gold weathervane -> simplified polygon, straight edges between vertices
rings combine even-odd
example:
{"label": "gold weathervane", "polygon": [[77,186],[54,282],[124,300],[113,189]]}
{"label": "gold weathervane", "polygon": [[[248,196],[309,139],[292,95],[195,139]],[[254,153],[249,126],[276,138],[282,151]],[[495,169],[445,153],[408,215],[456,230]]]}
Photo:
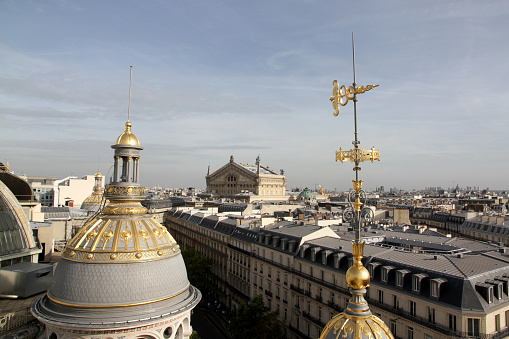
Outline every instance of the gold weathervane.
{"label": "gold weathervane", "polygon": [[379,86],[380,85],[370,85],[357,87],[349,86],[348,88],[343,84],[340,88],[337,80],[334,80],[333,83],[334,87],[333,91],[333,95],[330,99],[335,110],[334,115],[336,117],[339,113],[340,106],[345,106],[349,100],[353,100],[356,94],[362,94],[366,92]]}

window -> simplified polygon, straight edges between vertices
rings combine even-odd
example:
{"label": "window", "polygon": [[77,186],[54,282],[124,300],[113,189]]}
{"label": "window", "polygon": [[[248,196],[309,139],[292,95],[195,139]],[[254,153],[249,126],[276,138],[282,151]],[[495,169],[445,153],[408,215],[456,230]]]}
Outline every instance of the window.
{"label": "window", "polygon": [[438,290],[438,283],[435,281],[431,281],[431,296],[437,298],[439,297]]}
{"label": "window", "polygon": [[312,313],[311,312],[311,305],[309,301],[308,302],[307,304],[308,314]]}
{"label": "window", "polygon": [[397,325],[396,320],[390,320],[390,329],[392,333],[396,338],[397,335]]}
{"label": "window", "polygon": [[284,319],[287,320],[287,310],[285,307],[284,312]]}
{"label": "window", "polygon": [[500,314],[496,314],[498,315],[495,315],[495,323],[496,331],[500,331],[501,327],[500,318]]}
{"label": "window", "polygon": [[378,290],[378,302],[381,304],[383,304],[383,294],[384,294],[382,290]]}
{"label": "window", "polygon": [[318,307],[318,318],[321,322],[322,315],[322,311],[321,307]]}
{"label": "window", "polygon": [[413,276],[412,279],[412,288],[414,292],[420,292],[420,278],[417,276]]}
{"label": "window", "polygon": [[429,334],[425,334],[425,339],[433,339],[433,336]]}
{"label": "window", "polygon": [[381,278],[382,282],[383,282],[387,283],[388,279],[388,269],[384,267],[383,269],[382,267],[381,274]]}
{"label": "window", "polygon": [[324,272],[322,269],[321,274],[321,278],[323,282],[325,280],[324,276]]}
{"label": "window", "polygon": [[409,301],[410,311],[410,315],[415,317],[416,315],[416,302],[412,301]]}
{"label": "window", "polygon": [[456,325],[456,315],[449,314],[449,328],[450,330],[455,332],[457,330]]}
{"label": "window", "polygon": [[475,318],[468,318],[468,332],[467,332],[469,336],[479,336],[480,322],[480,320]]}
{"label": "window", "polygon": [[506,327],[509,327],[509,310],[507,311],[505,311],[505,315]]}
{"label": "window", "polygon": [[334,304],[334,297],[335,299],[334,293],[331,292],[331,301],[330,299],[331,304]]}
{"label": "window", "polygon": [[413,328],[409,326],[407,329],[407,338],[410,339],[414,339],[414,332]]}
{"label": "window", "polygon": [[322,298],[322,288],[319,288],[319,297],[321,301]]}
{"label": "window", "polygon": [[435,309],[428,306],[427,305],[428,321],[429,323],[435,324]]}
{"label": "window", "polygon": [[310,295],[311,291],[311,283],[308,283],[308,292]]}
{"label": "window", "polygon": [[403,287],[404,281],[404,276],[403,272],[399,271],[397,272],[396,273],[396,286],[401,287]]}
{"label": "window", "polygon": [[393,307],[394,309],[398,309],[399,307],[399,301],[397,295],[393,295]]}
{"label": "window", "polygon": [[313,276],[313,267],[310,267],[310,275]]}
{"label": "window", "polygon": [[279,283],[280,279],[280,273],[281,272],[277,271],[277,280]]}
{"label": "window", "polygon": [[269,266],[268,272],[268,276],[270,279],[271,275],[271,269]]}

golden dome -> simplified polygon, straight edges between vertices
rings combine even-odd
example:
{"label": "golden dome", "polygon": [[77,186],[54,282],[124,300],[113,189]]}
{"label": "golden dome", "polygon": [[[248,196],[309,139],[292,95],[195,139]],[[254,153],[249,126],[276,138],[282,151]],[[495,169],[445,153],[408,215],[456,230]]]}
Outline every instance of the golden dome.
{"label": "golden dome", "polygon": [[125,145],[140,146],[140,143],[137,137],[131,132],[131,128],[132,124],[128,121],[125,125],[126,126],[126,130],[119,136],[116,142],[116,145]]}
{"label": "golden dome", "polygon": [[385,339],[394,339],[394,337],[384,322],[376,316],[372,315],[365,317],[358,317],[349,315],[344,313],[340,313],[331,319],[325,327],[320,335],[320,339],[334,339],[338,338],[353,339],[368,339],[372,338]]}
{"label": "golden dome", "polygon": [[179,246],[167,230],[154,219],[147,216],[142,216],[130,218],[121,217],[114,217],[107,215],[100,215],[92,220],[78,232],[68,244],[62,256],[70,261],[112,263],[149,261],[162,259],[180,254]]}

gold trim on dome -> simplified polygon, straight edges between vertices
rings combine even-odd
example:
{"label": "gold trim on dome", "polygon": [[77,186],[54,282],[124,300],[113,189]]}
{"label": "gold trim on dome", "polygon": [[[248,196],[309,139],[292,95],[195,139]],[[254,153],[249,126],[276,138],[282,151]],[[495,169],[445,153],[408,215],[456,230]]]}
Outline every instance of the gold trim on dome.
{"label": "gold trim on dome", "polygon": [[128,215],[147,214],[148,210],[139,203],[131,204],[133,203],[111,203],[102,209],[102,213],[108,215]]}
{"label": "gold trim on dome", "polygon": [[136,196],[146,195],[145,194],[145,187],[139,186],[124,186],[108,185],[106,188],[105,193],[109,195]]}
{"label": "gold trim on dome", "polygon": [[49,295],[49,290],[46,294],[47,297],[54,302],[62,305],[67,306],[86,308],[108,308],[125,307],[145,305],[170,299],[184,293],[189,290],[190,283],[188,286],[182,291],[167,297],[161,298],[154,300],[142,302],[128,304],[112,305],[87,305],[68,303],[56,300]]}
{"label": "gold trim on dome", "polygon": [[160,259],[166,257],[174,256],[177,252],[178,246],[171,246],[166,248],[149,250],[139,251],[90,251],[67,248],[63,253],[62,257],[71,261],[88,262],[121,263],[119,262],[132,262],[151,261]]}

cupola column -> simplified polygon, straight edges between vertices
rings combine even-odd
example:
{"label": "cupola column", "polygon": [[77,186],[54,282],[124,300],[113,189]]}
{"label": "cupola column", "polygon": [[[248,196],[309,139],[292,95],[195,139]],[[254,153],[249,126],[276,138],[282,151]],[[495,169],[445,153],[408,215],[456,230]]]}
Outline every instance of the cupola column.
{"label": "cupola column", "polygon": [[127,160],[126,162],[127,166],[126,171],[126,182],[131,182],[131,165],[132,157],[130,156],[125,160]]}
{"label": "cupola column", "polygon": [[118,182],[119,180],[119,158],[118,156],[114,156],[114,169],[113,180],[114,182]]}

